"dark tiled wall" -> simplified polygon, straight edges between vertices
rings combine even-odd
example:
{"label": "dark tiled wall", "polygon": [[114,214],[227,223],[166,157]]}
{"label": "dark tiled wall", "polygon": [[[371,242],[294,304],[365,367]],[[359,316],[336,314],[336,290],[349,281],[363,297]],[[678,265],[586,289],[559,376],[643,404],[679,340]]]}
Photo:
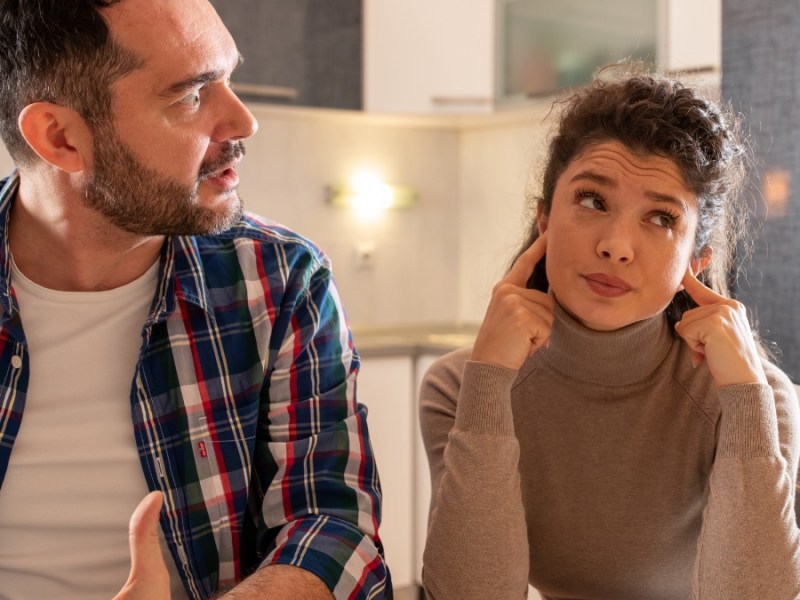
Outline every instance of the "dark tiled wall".
{"label": "dark tiled wall", "polygon": [[723,0],[723,66],[722,93],[745,118],[745,128],[751,135],[755,158],[751,173],[751,199],[761,228],[751,260],[746,265],[747,277],[739,282],[737,292],[738,298],[753,309],[759,322],[759,330],[764,338],[776,343],[781,352],[779,363],[795,382],[800,382],[800,0]]}
{"label": "dark tiled wall", "polygon": [[232,34],[245,61],[233,77],[234,82],[291,88],[298,92],[298,99],[286,101],[274,100],[275,103],[359,110],[362,105],[362,0],[211,0],[223,21]]}

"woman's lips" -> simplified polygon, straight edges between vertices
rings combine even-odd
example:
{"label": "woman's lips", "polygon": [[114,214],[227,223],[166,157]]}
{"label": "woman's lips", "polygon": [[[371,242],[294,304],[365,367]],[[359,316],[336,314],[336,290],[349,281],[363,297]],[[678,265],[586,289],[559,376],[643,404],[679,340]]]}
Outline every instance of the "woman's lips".
{"label": "woman's lips", "polygon": [[594,273],[583,276],[591,290],[597,294],[604,297],[619,297],[633,290],[633,288],[623,279],[601,273]]}

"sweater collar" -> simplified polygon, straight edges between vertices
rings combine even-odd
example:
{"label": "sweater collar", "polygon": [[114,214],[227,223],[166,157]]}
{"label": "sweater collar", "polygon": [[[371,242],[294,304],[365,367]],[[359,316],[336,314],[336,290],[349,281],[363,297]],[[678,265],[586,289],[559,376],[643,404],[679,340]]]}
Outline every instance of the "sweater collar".
{"label": "sweater collar", "polygon": [[665,359],[674,340],[664,313],[613,331],[597,331],[587,328],[572,317],[556,301],[555,306],[555,319],[548,348],[541,349],[535,356],[550,368],[573,379],[596,385],[616,386],[633,384],[649,377]]}

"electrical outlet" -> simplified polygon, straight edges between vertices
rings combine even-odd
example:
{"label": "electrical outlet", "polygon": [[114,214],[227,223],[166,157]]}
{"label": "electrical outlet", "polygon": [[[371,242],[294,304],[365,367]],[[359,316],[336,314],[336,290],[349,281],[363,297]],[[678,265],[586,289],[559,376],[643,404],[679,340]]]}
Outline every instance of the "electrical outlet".
{"label": "electrical outlet", "polygon": [[374,241],[363,241],[355,243],[353,257],[354,255],[354,267],[359,270],[373,269],[375,263],[376,245]]}

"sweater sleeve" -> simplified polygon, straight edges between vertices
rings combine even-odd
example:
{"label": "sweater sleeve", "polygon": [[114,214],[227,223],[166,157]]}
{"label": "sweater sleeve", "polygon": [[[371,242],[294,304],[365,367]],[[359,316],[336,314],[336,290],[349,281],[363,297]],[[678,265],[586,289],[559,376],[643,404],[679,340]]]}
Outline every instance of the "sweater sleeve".
{"label": "sweater sleeve", "polygon": [[527,596],[529,552],[518,468],[519,446],[514,430],[511,406],[511,388],[517,372],[500,367],[466,360],[469,351],[463,350],[444,357],[432,366],[424,378],[420,392],[421,429],[430,467],[432,482],[432,497],[429,515],[427,541],[423,558],[423,583],[429,600],[450,600],[521,599]]}
{"label": "sweater sleeve", "polygon": [[775,367],[767,365],[769,384],[738,385],[722,388],[719,393],[721,414],[718,429],[717,451],[704,512],[694,578],[694,597],[703,600],[795,599],[800,597],[800,533],[797,526],[794,506],[798,463],[800,456],[800,414],[795,390],[788,378]]}

